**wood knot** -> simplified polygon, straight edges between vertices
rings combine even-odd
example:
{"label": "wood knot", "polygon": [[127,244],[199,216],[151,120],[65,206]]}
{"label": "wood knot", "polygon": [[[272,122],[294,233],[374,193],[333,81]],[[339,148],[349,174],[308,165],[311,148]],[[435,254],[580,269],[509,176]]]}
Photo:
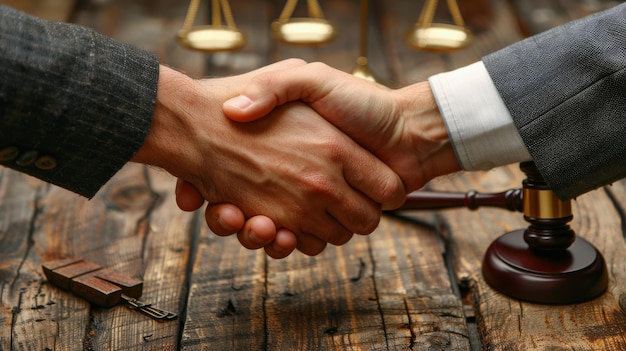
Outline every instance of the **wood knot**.
{"label": "wood knot", "polygon": [[131,211],[144,210],[155,206],[157,202],[161,200],[162,197],[157,193],[153,191],[146,185],[134,185],[130,186],[125,186],[114,189],[110,192],[109,199],[111,205],[123,211]]}

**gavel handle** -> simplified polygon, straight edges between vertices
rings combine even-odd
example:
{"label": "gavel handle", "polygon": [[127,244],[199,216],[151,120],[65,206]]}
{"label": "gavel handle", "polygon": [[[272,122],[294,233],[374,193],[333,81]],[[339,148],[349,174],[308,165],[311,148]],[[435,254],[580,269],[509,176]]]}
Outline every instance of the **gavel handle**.
{"label": "gavel handle", "polygon": [[394,211],[411,210],[431,210],[464,207],[474,210],[481,206],[494,207],[506,209],[513,211],[523,212],[523,194],[522,189],[511,189],[500,193],[483,194],[473,191],[465,193],[438,192],[426,191],[418,191],[408,194],[405,203]]}

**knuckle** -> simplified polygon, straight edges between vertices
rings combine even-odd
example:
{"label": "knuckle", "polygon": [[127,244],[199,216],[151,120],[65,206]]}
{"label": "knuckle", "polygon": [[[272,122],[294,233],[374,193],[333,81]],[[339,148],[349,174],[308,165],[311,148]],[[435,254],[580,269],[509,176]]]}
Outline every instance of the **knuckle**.
{"label": "knuckle", "polygon": [[315,256],[321,253],[325,248],[327,244],[324,242],[320,242],[315,245],[308,245],[306,246],[302,245],[298,245],[297,249],[304,254],[310,256]]}
{"label": "knuckle", "polygon": [[387,207],[400,206],[404,202],[406,195],[406,191],[405,187],[403,183],[399,177],[386,177],[380,180],[379,191],[380,203]]}
{"label": "knuckle", "polygon": [[253,83],[249,85],[260,87],[264,89],[264,88],[269,87],[274,85],[276,78],[276,76],[270,72],[264,72],[266,73],[261,73],[255,76],[251,79],[251,83]]}
{"label": "knuckle", "polygon": [[310,68],[314,69],[317,71],[325,71],[330,69],[330,66],[329,66],[325,63],[318,61],[313,62],[309,63]]}
{"label": "knuckle", "polygon": [[354,233],[362,235],[366,235],[371,233],[378,227],[381,215],[380,206],[363,202],[358,202],[358,203],[345,211],[348,216],[344,218],[348,221],[346,227]]}
{"label": "knuckle", "polygon": [[380,212],[379,212],[375,214],[370,214],[363,217],[363,219],[360,223],[362,227],[355,233],[365,235],[370,234],[378,227],[380,220]]}
{"label": "knuckle", "polygon": [[353,233],[349,231],[344,231],[346,232],[336,233],[330,238],[329,243],[334,244],[332,245],[340,246],[345,244],[352,238],[353,234]]}
{"label": "knuckle", "polygon": [[341,136],[335,133],[327,133],[323,138],[323,148],[330,159],[334,161],[341,161],[345,158],[345,154],[346,148],[345,139]]}
{"label": "knuckle", "polygon": [[334,200],[337,198],[336,192],[336,188],[332,179],[326,175],[322,173],[316,173],[307,175],[304,179],[306,191],[310,197],[323,198]]}
{"label": "knuckle", "polygon": [[299,66],[303,66],[307,64],[308,63],[304,60],[299,58],[289,58],[282,61],[284,62],[284,63],[290,66],[296,67]]}

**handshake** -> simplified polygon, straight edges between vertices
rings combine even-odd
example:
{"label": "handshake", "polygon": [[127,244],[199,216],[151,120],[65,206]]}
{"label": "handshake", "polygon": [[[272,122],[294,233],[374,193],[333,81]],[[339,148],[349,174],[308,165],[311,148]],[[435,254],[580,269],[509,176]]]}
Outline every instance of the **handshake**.
{"label": "handshake", "polygon": [[296,249],[308,255],[320,254],[328,243],[339,245],[346,243],[354,234],[369,234],[377,227],[383,209],[393,209],[400,206],[409,192],[419,189],[429,180],[461,169],[456,157],[428,81],[395,90],[361,79],[319,63],[308,64],[296,59],[279,62],[239,76],[201,80],[195,80],[161,65],[151,131],[133,161],[160,166],[177,177],[176,198],[180,208],[187,211],[198,210],[207,200],[206,221],[211,230],[218,235],[224,236],[236,233],[242,245],[250,249],[264,248],[269,257],[284,258]]}

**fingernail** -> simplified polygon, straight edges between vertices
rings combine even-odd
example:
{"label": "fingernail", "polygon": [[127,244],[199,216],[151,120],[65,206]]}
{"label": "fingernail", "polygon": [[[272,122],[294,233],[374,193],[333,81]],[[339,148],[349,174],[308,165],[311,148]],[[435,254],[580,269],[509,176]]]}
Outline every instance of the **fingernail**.
{"label": "fingernail", "polygon": [[225,223],[221,216],[218,216],[217,219],[218,224],[225,230],[231,232],[233,232],[237,230],[237,228],[235,228]]}
{"label": "fingernail", "polygon": [[265,244],[265,241],[258,237],[256,233],[254,231],[250,231],[248,235],[250,241],[254,243],[254,244],[258,244],[260,245]]}
{"label": "fingernail", "polygon": [[244,95],[240,95],[238,96],[230,99],[225,102],[224,105],[228,105],[234,108],[243,110],[244,109],[245,109],[251,105],[253,101],[251,99]]}

